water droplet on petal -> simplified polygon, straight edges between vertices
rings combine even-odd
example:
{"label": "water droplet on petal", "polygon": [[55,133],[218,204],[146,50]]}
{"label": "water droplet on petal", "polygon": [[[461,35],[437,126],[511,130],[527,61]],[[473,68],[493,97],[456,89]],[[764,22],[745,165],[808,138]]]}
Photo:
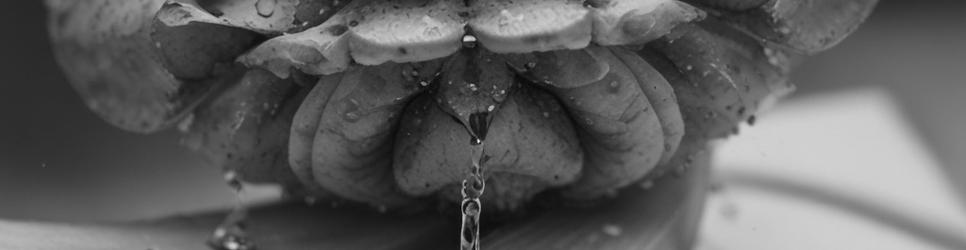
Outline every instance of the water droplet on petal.
{"label": "water droplet on petal", "polygon": [[352,122],[358,121],[359,117],[360,118],[358,113],[349,111],[351,112],[346,112],[344,115],[344,117],[347,121]]}
{"label": "water droplet on petal", "polygon": [[255,4],[256,10],[259,15],[263,17],[270,17],[273,15],[276,5],[276,1],[278,0],[258,0]]}
{"label": "water droplet on petal", "polygon": [[537,65],[537,63],[535,62],[529,62],[525,64],[526,71],[527,70],[533,70]]}
{"label": "water droplet on petal", "polygon": [[612,93],[618,93],[620,90],[620,83],[617,81],[613,81],[608,84],[609,90]]}
{"label": "water droplet on petal", "polygon": [[462,41],[462,46],[465,48],[473,48],[477,47],[478,39],[473,35],[468,34],[463,36]]}

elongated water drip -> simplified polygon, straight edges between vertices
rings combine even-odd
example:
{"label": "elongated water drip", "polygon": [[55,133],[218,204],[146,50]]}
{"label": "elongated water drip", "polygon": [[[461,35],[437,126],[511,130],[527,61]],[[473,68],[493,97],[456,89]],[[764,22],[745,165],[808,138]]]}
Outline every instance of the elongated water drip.
{"label": "elongated water drip", "polygon": [[462,224],[460,238],[460,250],[480,250],[479,235],[480,226],[479,223],[482,210],[482,204],[480,199],[485,188],[485,179],[483,173],[482,164],[484,152],[483,139],[475,137],[471,140],[472,160],[472,164],[469,176],[462,181],[462,200],[461,204]]}
{"label": "elongated water drip", "polygon": [[226,218],[213,232],[208,242],[209,247],[215,250],[254,250],[255,246],[247,237],[245,221],[247,216],[247,210],[242,200],[242,194],[243,188],[242,183],[238,180],[236,171],[226,171],[224,176],[225,180],[235,193],[236,197],[236,203],[231,213]]}

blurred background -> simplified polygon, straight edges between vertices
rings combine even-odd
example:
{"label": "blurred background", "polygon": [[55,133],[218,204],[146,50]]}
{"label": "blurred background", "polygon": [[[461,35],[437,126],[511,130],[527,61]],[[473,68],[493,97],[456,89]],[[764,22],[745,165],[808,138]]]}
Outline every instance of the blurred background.
{"label": "blurred background", "polygon": [[[6,35],[0,42],[0,72],[4,78],[0,84],[0,217],[35,220],[82,221],[126,220],[223,207],[235,199],[214,167],[206,166],[201,157],[179,146],[179,136],[174,132],[146,135],[124,132],[108,125],[88,110],[64,79],[52,57],[46,37],[44,8],[41,1],[23,1],[8,5],[0,17],[0,26]],[[966,51],[966,0],[925,0],[919,1],[883,0],[866,24],[837,47],[809,59],[795,71],[792,79],[800,89],[785,102],[807,105],[823,100],[845,100],[853,98],[843,93],[857,93],[870,90],[885,98],[878,101],[852,103],[858,106],[886,103],[889,109],[898,110],[898,120],[863,120],[860,113],[854,119],[844,118],[842,125],[813,128],[820,133],[848,128],[892,126],[875,122],[898,122],[910,128],[915,147],[923,147],[929,163],[911,168],[933,168],[942,180],[957,189],[954,207],[961,212],[966,195]],[[879,159],[852,159],[847,162],[903,162],[903,155],[884,153],[872,155]],[[836,142],[815,142],[815,145],[797,145],[796,149],[822,148]],[[820,155],[808,156],[828,163],[842,160]],[[841,133],[842,140],[863,140],[868,138],[851,138],[849,133]],[[903,182],[878,184],[902,187]],[[795,113],[788,111],[783,116],[795,118]],[[867,174],[872,177],[876,171],[874,167]],[[759,124],[769,124],[766,117]],[[775,110],[783,110],[781,102]],[[853,114],[844,109],[841,114]]]}

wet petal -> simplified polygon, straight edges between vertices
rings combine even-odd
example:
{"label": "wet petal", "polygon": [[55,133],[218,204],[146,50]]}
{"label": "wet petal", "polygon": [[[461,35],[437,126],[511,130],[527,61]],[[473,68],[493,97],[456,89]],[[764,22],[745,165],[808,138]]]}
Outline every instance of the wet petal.
{"label": "wet petal", "polygon": [[307,93],[293,83],[279,79],[267,71],[253,70],[245,74],[241,81],[235,84],[209,102],[202,104],[194,114],[190,124],[188,140],[198,142],[202,152],[206,153],[212,164],[226,171],[235,171],[244,181],[258,183],[279,183],[289,186],[299,184],[289,166],[288,159],[288,147],[289,131],[295,111]]}
{"label": "wet petal", "polygon": [[319,122],[330,97],[334,92],[335,88],[339,86],[344,75],[340,73],[321,77],[301,104],[294,116],[291,128],[289,143],[288,147],[289,153],[289,162],[292,169],[304,187],[311,191],[321,191],[325,189],[318,183],[312,173],[312,147]]}
{"label": "wet petal", "polygon": [[[583,162],[583,155],[575,132],[563,108],[552,95],[532,87],[525,87],[509,94],[502,108],[495,112],[489,135],[484,143],[485,160],[483,167],[487,180],[487,187],[482,198],[487,206],[495,206],[500,210],[511,210],[523,204],[539,191],[568,184],[576,179]],[[459,182],[469,174],[471,163],[470,135],[462,125],[454,120],[432,100],[432,95],[424,95],[408,107],[403,115],[406,119],[402,123],[397,135],[395,154],[395,173],[397,182],[406,193],[416,196],[424,196],[436,193],[453,201],[459,200]]]}
{"label": "wet petal", "polygon": [[182,4],[176,3],[168,3],[158,12],[151,37],[166,69],[180,79],[203,79],[209,77],[217,64],[232,64],[236,57],[254,46],[262,39],[259,34],[245,29],[228,26],[215,22],[189,21],[193,19],[202,19],[211,17],[206,13],[191,9]]}
{"label": "wet petal", "polygon": [[518,53],[567,49],[577,49],[585,47],[589,44],[591,38],[592,26],[589,10],[583,7],[581,2],[568,0],[535,0],[527,1],[494,0],[490,1],[472,1],[471,7],[474,17],[468,25],[479,38],[482,45],[493,52],[502,53]]}
{"label": "wet petal", "polygon": [[705,128],[697,130],[709,138],[717,138],[732,134],[738,124],[754,114],[771,95],[785,93],[790,88],[786,81],[788,62],[765,52],[780,53],[780,51],[764,47],[754,40],[718,23],[713,20],[708,20],[699,25],[685,25],[662,41],[654,43],[650,46],[664,55],[642,55],[649,60],[660,60],[667,57],[674,68],[661,71],[674,87],[682,105],[685,118],[695,120],[694,124]]}
{"label": "wet petal", "polygon": [[355,62],[365,65],[375,65],[390,61],[395,62],[406,62],[423,61],[447,56],[457,51],[461,47],[460,42],[464,32],[463,27],[465,21],[458,14],[465,11],[462,2],[449,0],[405,1],[375,0],[370,3],[353,10],[349,23],[356,23],[350,28],[351,39],[349,43],[351,54]]}
{"label": "wet petal", "polygon": [[393,134],[401,112],[409,98],[423,90],[415,80],[405,80],[403,73],[408,72],[402,64],[385,64],[380,66],[359,68],[346,72],[341,83],[329,99],[319,122],[312,150],[312,167],[315,180],[324,188],[345,198],[378,206],[393,207],[403,206],[412,202],[412,198],[405,195],[397,189],[392,173],[392,148]]}
{"label": "wet petal", "polygon": [[748,30],[759,37],[775,43],[781,44],[805,53],[814,53],[830,48],[838,43],[851,33],[867,18],[878,1],[874,0],[858,0],[850,1],[828,0],[691,0],[694,2],[708,5],[707,9],[714,15],[732,24]]}
{"label": "wet petal", "polygon": [[317,75],[325,75],[345,71],[349,67],[351,60],[349,53],[348,38],[349,21],[347,15],[351,14],[349,10],[357,8],[372,0],[356,0],[347,4],[322,24],[298,33],[284,35],[270,39],[239,58],[238,61],[250,67],[259,67],[264,68],[283,78],[287,78],[290,74],[290,70],[296,69],[308,74]]}
{"label": "wet petal", "polygon": [[593,16],[594,42],[599,45],[628,45],[635,44],[639,45],[656,39],[667,34],[677,25],[702,18],[704,13],[684,3],[674,0],[588,0],[593,9]]}
{"label": "wet petal", "polygon": [[[664,136],[659,119],[642,90],[635,75],[615,56],[605,47],[592,47],[585,50],[592,56],[610,65],[608,73],[600,80],[578,87],[566,88],[550,85],[548,90],[559,98],[567,108],[574,122],[577,126],[581,142],[586,153],[584,171],[580,179],[565,191],[565,196],[578,199],[596,198],[639,179],[656,166],[664,151]],[[536,65],[536,67],[552,67],[552,65]]]}
{"label": "wet petal", "polygon": [[180,80],[166,70],[151,35],[153,29],[155,13],[160,9],[163,1],[157,0],[119,1],[101,0],[87,1],[51,0],[46,2],[51,13],[49,25],[50,35],[56,56],[69,81],[84,99],[88,107],[112,124],[130,131],[151,132],[170,127],[219,84],[233,81],[240,77],[240,73],[232,70],[225,70],[210,79],[187,81]]}
{"label": "wet petal", "polygon": [[685,133],[685,127],[678,101],[673,89],[665,78],[653,67],[632,51],[622,48],[615,47],[610,49],[613,54],[619,58],[621,63],[629,69],[635,76],[643,92],[647,97],[656,114],[660,120],[664,136],[664,154],[663,152],[661,163],[665,163],[673,156],[679,145]]}
{"label": "wet petal", "polygon": [[295,28],[297,23],[295,17],[300,0],[180,0],[173,0],[169,3],[179,6],[184,13],[195,13],[191,15],[171,16],[184,23],[191,22],[204,22],[242,28],[263,33],[280,33]]}

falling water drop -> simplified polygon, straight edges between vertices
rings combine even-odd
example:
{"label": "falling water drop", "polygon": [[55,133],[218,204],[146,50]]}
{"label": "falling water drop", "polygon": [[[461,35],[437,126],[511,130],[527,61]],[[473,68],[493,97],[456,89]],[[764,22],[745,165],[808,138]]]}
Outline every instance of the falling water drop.
{"label": "falling water drop", "polygon": [[463,180],[461,189],[462,197],[461,208],[462,218],[460,242],[460,250],[480,250],[479,235],[480,226],[479,223],[482,210],[482,206],[480,198],[485,190],[485,181],[482,168],[482,161],[484,153],[483,148],[483,140],[475,137],[471,140],[472,158],[472,164],[469,176]]}
{"label": "falling water drop", "polygon": [[471,136],[470,144],[471,156],[471,164],[468,176],[462,181],[461,192],[462,196],[461,209],[462,219],[460,239],[460,250],[480,250],[479,235],[480,226],[479,223],[482,210],[481,197],[485,189],[485,179],[482,166],[484,159],[484,143],[489,127],[489,118],[490,112],[479,112],[470,115],[469,123],[467,128]]}

